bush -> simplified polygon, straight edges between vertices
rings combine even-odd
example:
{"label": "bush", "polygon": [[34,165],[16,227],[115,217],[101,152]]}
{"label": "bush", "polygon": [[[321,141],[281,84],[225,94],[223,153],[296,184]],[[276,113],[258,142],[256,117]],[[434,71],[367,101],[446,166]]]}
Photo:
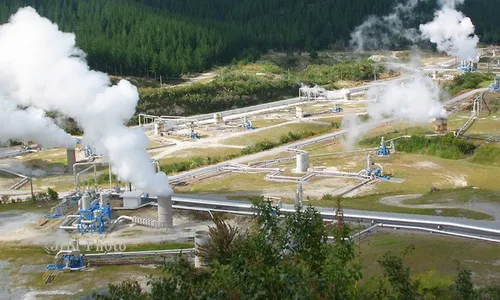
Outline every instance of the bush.
{"label": "bush", "polygon": [[49,187],[47,190],[47,194],[49,199],[52,201],[57,201],[59,198],[59,196],[57,192],[56,191]]}
{"label": "bush", "polygon": [[484,145],[478,148],[471,159],[471,162],[476,163],[488,165],[496,165],[496,166],[500,165],[500,148],[494,146],[488,145]]}
{"label": "bush", "polygon": [[465,73],[459,76],[455,77],[451,83],[446,86],[451,95],[455,95],[464,90],[470,89],[474,89],[478,88],[481,83],[488,80],[492,80],[496,76],[492,73],[483,73],[476,72],[472,73]]}
{"label": "bush", "polygon": [[199,83],[187,86],[168,89],[158,88],[150,88],[140,89],[140,100],[137,109],[137,113],[145,113],[155,115],[190,115],[207,113],[248,106],[274,101],[294,96],[297,92],[298,86],[295,82],[288,80],[281,79],[277,80],[271,80],[257,76],[230,72],[230,73],[223,76],[216,77],[212,82],[206,83]]}
{"label": "bush", "polygon": [[448,159],[460,159],[467,155],[472,155],[477,147],[476,145],[463,139],[454,137],[451,133],[445,136],[428,138],[421,136],[413,136],[407,139],[402,139],[397,142],[396,148],[397,150],[409,153],[421,153]]}

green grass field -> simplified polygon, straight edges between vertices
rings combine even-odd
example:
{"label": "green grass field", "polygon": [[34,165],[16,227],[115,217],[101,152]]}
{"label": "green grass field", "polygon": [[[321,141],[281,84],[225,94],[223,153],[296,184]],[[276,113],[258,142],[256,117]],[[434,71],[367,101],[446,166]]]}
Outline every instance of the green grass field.
{"label": "green grass field", "polygon": [[160,160],[160,164],[163,165],[187,160],[193,157],[225,157],[231,154],[235,154],[240,152],[242,150],[237,148],[220,146],[221,147],[196,148],[192,148],[180,150],[172,153]]}
{"label": "green grass field", "polygon": [[280,124],[287,122],[289,120],[283,119],[258,119],[256,120],[252,120],[252,125],[256,128],[262,128]]}
{"label": "green grass field", "polygon": [[242,135],[242,136],[226,139],[221,141],[221,143],[232,145],[244,145],[242,146],[252,145],[265,140],[270,141],[278,141],[281,136],[285,135],[289,132],[296,132],[311,131],[317,133],[325,132],[331,129],[327,126],[320,125],[308,123],[294,123],[272,128],[260,130]]}
{"label": "green grass field", "polygon": [[474,282],[479,285],[498,284],[500,279],[497,275],[500,271],[500,252],[496,244],[456,238],[450,238],[436,235],[391,233],[385,232],[380,232],[364,240],[360,243],[361,261],[365,267],[364,274],[364,281],[368,281],[375,275],[380,275],[381,270],[377,262],[388,250],[398,254],[410,245],[415,245],[415,250],[409,253],[404,260],[405,264],[410,267],[412,271],[411,275],[414,276],[430,270],[435,270],[440,273],[443,278],[456,276],[457,270],[457,266],[456,262],[458,262],[464,267],[472,270]]}

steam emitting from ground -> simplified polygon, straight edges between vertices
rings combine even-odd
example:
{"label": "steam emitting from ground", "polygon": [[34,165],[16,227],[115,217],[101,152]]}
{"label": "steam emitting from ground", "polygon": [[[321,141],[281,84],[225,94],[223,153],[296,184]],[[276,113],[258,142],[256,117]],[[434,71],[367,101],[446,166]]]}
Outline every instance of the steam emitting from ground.
{"label": "steam emitting from ground", "polygon": [[411,19],[413,12],[419,4],[429,0],[407,0],[406,2],[398,3],[393,9],[391,13],[382,17],[371,15],[351,33],[351,44],[357,51],[386,49],[396,40],[401,39],[414,43],[418,41],[428,40],[436,45],[439,51],[444,52],[461,60],[477,61],[478,52],[477,49],[479,38],[474,34],[475,28],[470,18],[466,17],[462,12],[456,10],[456,6],[465,2],[465,0],[438,0],[439,10],[435,12],[433,20],[426,24],[421,24],[418,31],[416,28],[409,28],[405,26],[403,20]]}
{"label": "steam emitting from ground", "polygon": [[[474,33],[474,26],[471,20],[462,13],[456,10],[456,4],[463,4],[464,0],[438,0],[439,10],[435,12],[434,19],[430,22],[419,26],[420,33],[414,29],[404,27],[402,20],[412,13],[418,4],[427,0],[409,0],[404,3],[399,3],[389,15],[381,17],[371,16],[361,25],[357,27],[351,36],[351,44],[360,50],[389,47],[392,38],[402,38],[412,42],[427,40],[437,45],[437,49],[461,60],[478,61],[477,45],[479,40]],[[348,132],[346,143],[346,147],[352,147],[355,141],[367,130],[385,118],[390,117],[397,119],[404,119],[414,122],[425,122],[432,118],[446,118],[446,112],[440,104],[440,88],[435,82],[410,64],[406,70],[410,79],[403,83],[395,82],[385,85],[380,89],[374,87],[368,93],[376,96],[377,101],[368,107],[369,121],[363,124],[354,116],[347,116],[343,123]],[[382,31],[379,44],[374,38]],[[415,36],[408,35],[415,32]]]}
{"label": "steam emitting from ground", "polygon": [[0,26],[0,68],[3,73],[0,81],[5,97],[21,106],[34,107],[47,111],[56,111],[74,119],[85,130],[84,141],[109,160],[113,171],[122,180],[133,183],[137,188],[158,195],[168,195],[172,193],[167,176],[163,173],[156,173],[146,149],[148,140],[141,128],[131,129],[124,125],[133,115],[139,98],[137,88],[127,81],[123,80],[113,87],[106,74],[90,70],[85,60],[85,54],[75,46],[75,34],[59,32],[57,25],[42,17],[31,7],[21,8],[6,24]]}
{"label": "steam emitting from ground", "polygon": [[464,0],[440,0],[441,9],[435,13],[434,20],[426,24],[420,25],[420,30],[422,33],[422,37],[429,40],[433,43],[437,45],[437,49],[461,60],[473,61],[478,62],[478,53],[477,46],[479,39],[475,33],[475,28],[470,18],[466,17],[463,13],[456,10],[456,5],[464,3]]}

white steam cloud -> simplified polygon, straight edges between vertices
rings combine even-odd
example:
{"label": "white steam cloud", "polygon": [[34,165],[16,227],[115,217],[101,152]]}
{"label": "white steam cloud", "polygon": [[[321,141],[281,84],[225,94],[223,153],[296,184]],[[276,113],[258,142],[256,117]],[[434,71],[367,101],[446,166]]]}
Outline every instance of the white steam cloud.
{"label": "white steam cloud", "polygon": [[[368,107],[368,113],[374,121],[379,121],[388,116],[398,119],[405,119],[412,122],[421,123],[428,122],[429,118],[446,118],[446,112],[440,103],[440,88],[433,80],[424,74],[419,72],[414,74],[407,80],[403,82],[393,82],[376,91],[378,93],[377,102],[371,103]],[[375,87],[368,91],[373,94]]]}
{"label": "white steam cloud", "polygon": [[435,13],[434,20],[426,24],[420,25],[420,30],[422,33],[423,38],[427,39],[437,45],[437,49],[461,60],[478,61],[478,54],[477,45],[479,41],[478,36],[474,34],[475,28],[470,18],[466,17],[463,13],[455,9],[456,4],[462,4],[463,0],[459,1],[451,0],[441,0],[442,8]]}
{"label": "white steam cloud", "polygon": [[24,142],[35,141],[43,146],[47,148],[56,147],[63,147],[69,149],[75,148],[75,139],[70,135],[56,125],[51,118],[47,117],[44,111],[33,107],[29,107],[24,110],[18,108],[16,104],[11,101],[0,99],[0,128],[0,143],[4,143],[11,139],[19,140]]}
{"label": "white steam cloud", "polygon": [[403,3],[398,3],[393,9],[392,13],[381,17],[370,15],[367,20],[357,27],[351,34],[351,44],[357,51],[384,49],[389,47],[401,39],[414,43],[421,40],[428,40],[437,45],[437,49],[461,60],[478,61],[478,53],[477,46],[479,39],[475,33],[475,28],[470,18],[466,17],[463,13],[456,10],[456,6],[464,3],[465,0],[438,0],[439,10],[435,12],[433,21],[419,26],[419,31],[415,28],[405,28],[403,20],[411,19],[414,10],[419,4],[428,0],[409,0]]}
{"label": "white steam cloud", "polygon": [[351,45],[358,51],[384,49],[394,44],[396,39],[408,40],[413,42],[418,41],[419,37],[418,29],[405,27],[403,21],[412,18],[411,12],[417,7],[420,2],[423,2],[427,0],[409,0],[404,3],[399,3],[395,6],[390,14],[381,17],[372,15],[354,30],[351,34]]}
{"label": "white steam cloud", "polygon": [[167,176],[163,173],[156,173],[146,150],[148,140],[141,129],[129,129],[124,124],[133,116],[138,100],[138,92],[135,86],[123,80],[113,87],[106,74],[89,69],[84,58],[84,53],[75,46],[75,35],[59,31],[57,25],[39,16],[32,7],[21,8],[6,24],[0,26],[0,68],[4,76],[0,76],[0,83],[7,98],[16,101],[18,105],[35,107],[48,111],[57,111],[76,120],[85,132],[84,140],[98,152],[103,154],[110,162],[113,171],[122,180],[131,182],[139,189],[159,195],[168,195],[172,193]]}
{"label": "white steam cloud", "polygon": [[368,91],[369,98],[376,98],[377,101],[368,105],[367,111],[370,118],[367,122],[362,123],[356,115],[346,116],[343,120],[342,127],[348,131],[345,141],[344,146],[349,149],[353,147],[355,143],[364,133],[378,124],[383,120],[389,118],[400,120],[403,119],[411,122],[424,124],[433,118],[446,118],[447,114],[440,102],[440,88],[431,78],[420,72],[416,72],[404,82],[394,81],[380,87],[376,86],[371,87]]}

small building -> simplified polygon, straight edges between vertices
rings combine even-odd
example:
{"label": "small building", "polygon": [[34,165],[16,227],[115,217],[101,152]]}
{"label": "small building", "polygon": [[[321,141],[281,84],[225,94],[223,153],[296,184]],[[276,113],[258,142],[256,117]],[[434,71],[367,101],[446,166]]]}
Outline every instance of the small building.
{"label": "small building", "polygon": [[127,191],[122,194],[123,202],[123,208],[132,209],[136,208],[142,204],[143,194],[145,194],[141,191]]}

